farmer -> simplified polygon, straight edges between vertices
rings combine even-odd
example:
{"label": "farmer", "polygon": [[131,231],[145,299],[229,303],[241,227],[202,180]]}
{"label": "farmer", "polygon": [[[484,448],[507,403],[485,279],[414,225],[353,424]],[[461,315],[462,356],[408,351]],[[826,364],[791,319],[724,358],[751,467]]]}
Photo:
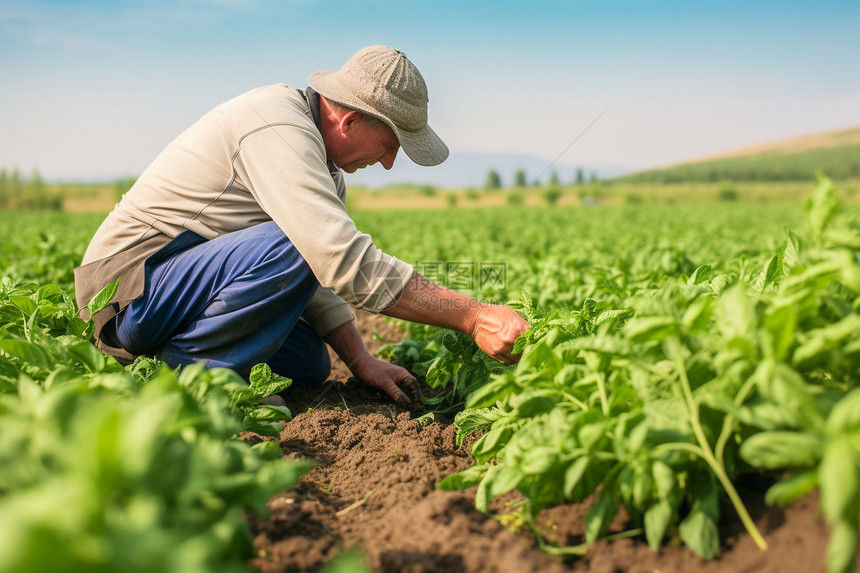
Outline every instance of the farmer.
{"label": "farmer", "polygon": [[298,384],[321,384],[331,373],[327,342],[361,382],[386,392],[398,405],[408,406],[418,396],[414,378],[406,370],[371,356],[359,336],[350,307],[467,333],[489,355],[505,363],[514,363],[513,341],[530,326],[510,307],[486,304],[433,283],[414,272],[412,266],[380,251],[368,235],[357,230],[344,205],[346,190],[343,175],[377,163],[390,170],[400,147],[416,163],[430,167],[446,160],[448,148],[427,124],[427,89],[421,74],[402,52],[386,46],[371,46],[356,53],[340,70],[313,73],[305,90],[279,84],[255,89],[214,108],[173,141],[155,159],[100,226],[75,273],[77,298],[80,308],[110,282],[119,279],[118,291],[111,305],[93,317],[98,348],[127,364],[139,355],[154,355],[174,367],[195,362],[230,368],[247,377],[252,366],[263,361]]}

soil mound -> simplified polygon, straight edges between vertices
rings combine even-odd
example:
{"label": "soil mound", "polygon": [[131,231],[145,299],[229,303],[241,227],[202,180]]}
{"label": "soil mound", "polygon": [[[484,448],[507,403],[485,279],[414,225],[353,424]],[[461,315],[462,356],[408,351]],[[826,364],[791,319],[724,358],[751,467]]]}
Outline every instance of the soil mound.
{"label": "soil mound", "polygon": [[[721,557],[705,563],[675,540],[654,553],[642,537],[594,544],[583,556],[563,559],[543,553],[530,531],[512,532],[493,517],[474,509],[474,488],[465,492],[436,491],[434,483],[451,473],[470,467],[470,443],[457,449],[452,421],[440,418],[422,427],[415,418],[421,413],[404,411],[391,404],[385,396],[356,382],[342,363],[333,359],[333,377],[318,390],[294,389],[285,399],[296,417],[285,426],[279,441],[287,457],[313,459],[318,464],[296,487],[271,499],[267,518],[248,518],[258,556],[250,564],[261,573],[318,572],[339,552],[358,547],[372,571],[409,573],[506,572],[690,572],[822,572],[829,530],[817,514],[817,496],[808,496],[789,508],[767,507],[763,502],[764,492],[773,480],[767,476],[754,477],[738,485],[753,516],[771,548],[766,552],[759,551],[737,520],[730,505],[723,508]],[[563,546],[583,543],[586,504],[560,506],[547,510],[538,518],[546,538]],[[359,326],[370,349],[404,335],[380,317],[360,313]],[[611,531],[619,532],[628,528],[623,515],[619,515]],[[503,514],[512,495],[493,504],[493,510]],[[248,434],[250,442],[263,438]]]}

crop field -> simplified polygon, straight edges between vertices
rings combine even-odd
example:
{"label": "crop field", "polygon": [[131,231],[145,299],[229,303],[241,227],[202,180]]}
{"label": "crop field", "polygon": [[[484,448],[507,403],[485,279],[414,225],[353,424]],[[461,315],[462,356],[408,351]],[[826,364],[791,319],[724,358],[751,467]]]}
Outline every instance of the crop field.
{"label": "crop field", "polygon": [[[860,571],[857,560],[860,520],[860,237],[856,204],[843,204],[837,188],[823,178],[805,203],[511,207],[406,211],[355,211],[354,220],[385,251],[413,264],[422,275],[483,300],[513,305],[533,326],[517,343],[523,359],[509,368],[486,357],[462,334],[360,314],[357,320],[367,343],[378,355],[408,368],[421,379],[424,407],[404,412],[354,381],[341,364],[321,389],[294,388],[263,366],[255,368],[250,387],[231,371],[190,367],[178,372],[145,358],[124,369],[90,344],[91,325],[76,316],[72,272],[103,215],[0,212],[0,525],[0,572],[428,571]],[[261,397],[283,391],[288,408],[259,405]],[[107,291],[90,304],[97,309],[111,298]]]}

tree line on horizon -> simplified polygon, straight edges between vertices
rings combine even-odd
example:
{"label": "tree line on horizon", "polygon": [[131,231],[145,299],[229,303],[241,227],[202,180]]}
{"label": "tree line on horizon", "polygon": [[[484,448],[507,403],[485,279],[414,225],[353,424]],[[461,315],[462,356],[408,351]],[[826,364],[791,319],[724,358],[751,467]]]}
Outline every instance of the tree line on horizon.
{"label": "tree line on horizon", "polygon": [[68,197],[91,196],[106,187],[112,187],[115,200],[119,201],[124,193],[135,183],[136,178],[132,177],[120,178],[111,183],[47,183],[38,168],[34,168],[29,176],[24,176],[18,167],[7,168],[0,166],[0,210],[47,210],[58,211],[63,210],[64,199]]}
{"label": "tree line on horizon", "polygon": [[62,194],[55,190],[49,189],[41,175],[38,169],[34,169],[29,178],[22,177],[19,168],[15,167],[9,171],[5,168],[0,168],[0,209],[7,210],[17,209],[22,210],[60,210],[62,206]]}
{"label": "tree line on horizon", "polygon": [[[540,187],[541,185],[537,178],[530,183],[524,169],[519,169],[515,171],[511,187],[517,188]],[[494,169],[490,169],[487,174],[484,185],[485,190],[491,191],[505,188],[503,180],[498,170]],[[579,185],[587,183],[585,173],[582,168],[577,168],[574,180],[569,183],[573,185]],[[548,185],[562,185],[557,171],[553,170],[550,174]],[[592,172],[588,178],[588,182],[594,182],[598,180],[596,173]]]}
{"label": "tree line on horizon", "polygon": [[[514,174],[513,182],[506,197],[508,205],[518,205],[524,202],[523,192],[529,188],[542,188],[541,195],[548,205],[555,205],[564,193],[560,179],[557,171],[553,170],[550,174],[548,184],[542,185],[536,179],[530,183],[524,169],[518,169]],[[484,186],[484,191],[493,192],[506,188],[499,172],[494,169],[489,169]],[[578,167],[574,180],[570,184],[575,185],[583,185],[587,182],[584,170]],[[597,182],[597,176],[593,171],[588,182]]]}

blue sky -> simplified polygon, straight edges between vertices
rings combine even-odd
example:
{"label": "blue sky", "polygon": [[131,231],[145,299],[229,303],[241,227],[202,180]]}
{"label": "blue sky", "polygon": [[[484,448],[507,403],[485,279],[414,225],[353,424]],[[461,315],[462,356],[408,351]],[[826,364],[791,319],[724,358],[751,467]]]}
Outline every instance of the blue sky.
{"label": "blue sky", "polygon": [[827,0],[736,2],[593,0],[511,2],[262,0],[26,1],[0,0],[0,167],[18,166],[25,174],[37,167],[49,179],[106,179],[139,173],[171,139],[215,105],[259,85],[283,82],[302,87],[312,71],[335,69],[362,46],[382,43],[400,48],[418,66],[430,86],[430,123],[454,151],[528,154],[573,165],[642,168],[664,165],[776,139],[860,125],[860,1]]}

